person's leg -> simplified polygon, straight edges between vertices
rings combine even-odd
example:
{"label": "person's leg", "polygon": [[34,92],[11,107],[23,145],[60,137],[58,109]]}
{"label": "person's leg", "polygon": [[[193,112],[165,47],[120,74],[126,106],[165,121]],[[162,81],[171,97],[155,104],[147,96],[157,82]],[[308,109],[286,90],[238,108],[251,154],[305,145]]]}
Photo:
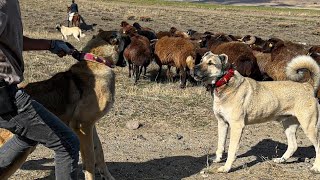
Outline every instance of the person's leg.
{"label": "person's leg", "polygon": [[14,132],[13,133],[17,134],[13,140],[7,142],[0,150],[0,152],[4,152],[5,157],[0,157],[0,167],[5,167],[14,161],[14,158],[26,149],[38,142],[55,151],[56,175],[56,179],[66,180],[67,179],[77,179],[77,172],[79,156],[79,141],[75,133],[54,115],[47,110],[40,104],[29,98],[31,97],[22,91],[18,91],[16,95],[16,103],[18,110],[18,115],[7,121],[16,125],[15,127],[8,129]]}
{"label": "person's leg", "polygon": [[7,167],[13,163],[16,159],[18,157],[21,155],[29,148],[36,145],[37,144],[36,142],[20,136],[16,135],[14,135],[13,138],[12,138],[5,143],[0,149],[0,174],[6,170],[6,166]]}
{"label": "person's leg", "polygon": [[[33,131],[26,135],[28,138],[36,140],[45,146],[55,151],[55,171],[56,179],[62,179],[60,180],[69,179],[77,179],[78,162],[79,158],[80,143],[78,138],[75,133],[54,115],[47,110],[40,104],[35,101],[32,101],[32,105],[39,115],[37,119],[40,123],[44,121],[45,125],[38,125],[36,120],[32,122],[31,127],[36,126]],[[47,137],[42,135],[47,134]]]}

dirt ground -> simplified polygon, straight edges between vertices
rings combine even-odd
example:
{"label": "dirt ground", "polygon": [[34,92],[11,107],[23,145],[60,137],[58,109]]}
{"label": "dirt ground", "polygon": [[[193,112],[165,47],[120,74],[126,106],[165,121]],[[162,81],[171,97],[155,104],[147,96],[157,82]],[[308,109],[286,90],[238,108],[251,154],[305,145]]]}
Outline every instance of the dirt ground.
{"label": "dirt ground", "polygon": [[[312,174],[309,170],[314,160],[315,152],[310,142],[300,129],[297,134],[299,148],[292,158],[285,164],[274,164],[272,158],[281,156],[287,148],[286,139],[280,124],[275,122],[249,126],[245,128],[238,153],[238,158],[233,165],[232,172],[225,174],[214,173],[204,176],[200,173],[202,169],[206,168],[208,163],[217,168],[224,163],[211,164],[208,158],[214,156],[217,143],[217,125],[212,110],[212,98],[203,86],[191,87],[190,85],[184,90],[179,89],[179,82],[168,82],[164,79],[160,84],[153,81],[157,68],[153,63],[147,72],[148,78],[140,80],[137,86],[133,86],[133,81],[127,77],[128,68],[116,68],[116,101],[112,109],[97,125],[108,167],[115,178],[121,180],[177,180],[228,179],[232,180],[243,179],[263,180],[284,179],[320,179],[320,175]],[[83,32],[87,35],[78,43],[72,36],[67,40],[80,50],[90,38],[101,28],[105,30],[119,29],[120,22],[130,16],[149,16],[153,20],[149,22],[138,22],[143,26],[149,27],[157,31],[166,30],[173,26],[184,31],[191,28],[200,32],[209,31],[240,35],[253,34],[266,38],[274,36],[289,40],[311,44],[319,44],[320,37],[318,34],[320,13],[284,9],[284,11],[251,9],[229,9],[223,8],[201,9],[182,7],[148,6],[112,1],[77,0],[80,12],[87,24],[82,28],[89,29],[95,24],[94,30]],[[65,23],[67,2],[62,0],[27,0],[20,1],[25,34],[31,37],[42,38],[61,38],[60,34],[54,28],[57,23]],[[49,78],[55,73],[68,69],[75,61],[71,57],[59,58],[47,52],[24,52],[25,62],[25,78],[27,82],[43,80]],[[11,180],[30,179],[54,179],[53,152],[39,145],[35,152],[30,155],[26,163],[12,176]],[[126,126],[127,121],[139,121],[142,125],[138,130],[129,130]],[[138,20],[127,20],[130,24]],[[84,174],[79,174],[82,179]]]}

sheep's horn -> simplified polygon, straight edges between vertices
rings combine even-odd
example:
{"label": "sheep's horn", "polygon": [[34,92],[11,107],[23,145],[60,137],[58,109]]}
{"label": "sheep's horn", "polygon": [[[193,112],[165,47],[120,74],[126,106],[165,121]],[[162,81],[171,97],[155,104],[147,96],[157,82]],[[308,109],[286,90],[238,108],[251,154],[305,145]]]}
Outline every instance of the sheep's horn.
{"label": "sheep's horn", "polygon": [[154,39],[150,40],[150,43],[153,43],[158,41],[158,39]]}
{"label": "sheep's horn", "polygon": [[256,39],[256,37],[255,36],[251,36],[249,41],[245,42],[245,44],[251,45],[255,43]]}

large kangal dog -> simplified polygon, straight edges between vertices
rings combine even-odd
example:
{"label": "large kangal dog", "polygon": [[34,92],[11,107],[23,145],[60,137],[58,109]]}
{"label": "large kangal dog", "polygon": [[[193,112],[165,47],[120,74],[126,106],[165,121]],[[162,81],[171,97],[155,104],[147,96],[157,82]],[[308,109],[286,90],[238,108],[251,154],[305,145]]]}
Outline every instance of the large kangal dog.
{"label": "large kangal dog", "polygon": [[[309,56],[298,56],[292,59],[286,66],[286,71],[287,77],[292,81],[280,81],[258,82],[250,78],[244,77],[230,67],[227,62],[228,58],[226,54],[216,55],[211,52],[207,52],[202,58],[201,63],[194,67],[194,74],[195,78],[211,86],[213,97],[213,108],[215,116],[218,121],[218,143],[215,162],[221,162],[224,150],[229,125],[230,127],[230,141],[227,160],[224,166],[218,168],[218,172],[229,172],[233,163],[236,158],[236,154],[244,127],[249,124],[262,123],[273,120],[282,122],[288,142],[288,148],[281,158],[273,159],[277,163],[282,163],[292,156],[297,149],[296,134],[296,130],[300,125],[307,136],[315,147],[316,155],[315,161],[311,170],[315,172],[320,172],[319,136],[317,123],[319,118],[319,106],[318,101],[315,95],[319,86],[320,70],[316,62]],[[297,82],[302,80],[307,74],[311,77],[308,82],[303,83]]]}
{"label": "large kangal dog", "polygon": [[[95,123],[108,112],[114,102],[115,86],[115,74],[111,68],[101,63],[86,61],[80,61],[72,66],[68,71],[59,73],[47,80],[39,82],[30,83],[24,86],[25,91],[51,111],[76,132],[80,140],[81,153],[86,179],[91,180],[95,178],[95,169],[101,174],[102,178],[109,180],[115,179],[111,175],[105,163],[104,159],[103,150],[96,130]],[[124,61],[123,57],[119,57],[119,45],[121,38],[116,31],[104,31],[88,42],[83,51],[88,52],[94,51],[104,58],[108,58],[113,60],[114,64],[122,64],[118,61]],[[0,174],[1,179],[6,179],[10,176],[23,164],[27,157],[36,147],[33,147],[23,154],[2,174]],[[0,146],[12,137],[12,133],[4,129],[0,129]]]}

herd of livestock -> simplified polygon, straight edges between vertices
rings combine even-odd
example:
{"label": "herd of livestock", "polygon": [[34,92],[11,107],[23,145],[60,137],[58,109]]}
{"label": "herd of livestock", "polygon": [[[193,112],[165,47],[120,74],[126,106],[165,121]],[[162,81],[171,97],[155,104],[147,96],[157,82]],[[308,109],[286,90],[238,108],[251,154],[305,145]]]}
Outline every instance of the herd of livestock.
{"label": "herd of livestock", "polygon": [[[133,76],[134,82],[136,84],[141,74],[146,75],[146,70],[149,64],[153,61],[159,66],[158,72],[155,80],[158,81],[162,70],[162,65],[168,66],[166,75],[168,79],[172,79],[173,75],[170,69],[172,66],[176,68],[176,73],[180,75],[180,87],[185,89],[187,80],[193,83],[192,72],[194,66],[200,62],[202,57],[206,52],[210,51],[216,54],[226,54],[229,58],[228,62],[242,75],[259,81],[272,80],[286,80],[285,67],[288,61],[299,55],[309,55],[320,64],[320,46],[314,45],[308,45],[301,43],[297,43],[277,38],[263,39],[259,37],[251,35],[240,36],[221,33],[205,32],[201,33],[194,30],[190,29],[185,32],[172,27],[167,31],[161,31],[157,32],[147,27],[142,27],[138,22],[131,24],[122,20],[120,32],[124,41],[123,50],[123,56],[129,68],[129,77]],[[98,35],[104,32],[100,30]],[[320,97],[320,91],[317,96]]]}

